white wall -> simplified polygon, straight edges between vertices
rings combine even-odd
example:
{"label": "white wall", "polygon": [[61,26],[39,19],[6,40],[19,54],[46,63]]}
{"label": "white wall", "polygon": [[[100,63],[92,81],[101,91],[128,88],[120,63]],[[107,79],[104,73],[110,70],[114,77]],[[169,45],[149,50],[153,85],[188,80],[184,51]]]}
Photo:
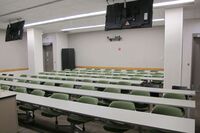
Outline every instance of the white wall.
{"label": "white wall", "polygon": [[182,68],[182,85],[185,86],[190,87],[191,73],[192,56],[192,39],[193,41],[192,34],[195,33],[200,33],[200,19],[194,19],[192,20],[186,20],[184,21],[183,42],[183,54],[182,61],[183,59]]}
{"label": "white wall", "polygon": [[[101,31],[82,33],[72,34],[68,35],[69,41],[69,48],[75,48],[76,56],[76,66],[104,66],[139,67],[148,67],[153,68],[151,67],[163,68],[164,64],[163,65],[164,37],[164,27],[152,27],[154,28],[135,29],[129,30],[125,30],[107,31],[109,32]],[[107,36],[113,37],[116,35],[120,35],[123,39],[119,42],[110,42],[107,38]]]}
{"label": "white wall", "polygon": [[5,42],[5,31],[0,30],[0,69],[4,69],[19,68],[27,68],[28,66],[27,49],[27,40],[26,35],[24,32],[23,40],[13,41],[9,42]]}

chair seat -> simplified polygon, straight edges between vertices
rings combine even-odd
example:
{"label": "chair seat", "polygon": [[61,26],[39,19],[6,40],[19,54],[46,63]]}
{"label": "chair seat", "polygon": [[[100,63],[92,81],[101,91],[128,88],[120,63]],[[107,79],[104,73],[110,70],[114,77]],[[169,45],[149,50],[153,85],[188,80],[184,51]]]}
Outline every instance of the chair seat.
{"label": "chair seat", "polygon": [[49,108],[45,108],[43,109],[42,110],[41,115],[48,117],[59,117],[57,116],[61,115],[61,113],[55,110],[53,110]]}
{"label": "chair seat", "polygon": [[129,130],[130,127],[126,124],[118,122],[111,121],[107,122],[106,126],[105,124],[104,126],[104,129],[111,132],[122,133],[128,130]]}
{"label": "chair seat", "polygon": [[20,105],[19,108],[20,109],[24,111],[33,111],[38,109],[40,107],[29,104],[23,104],[25,105]]}
{"label": "chair seat", "polygon": [[135,103],[136,110],[139,111],[148,111],[149,109],[149,105],[147,104],[139,103]]}
{"label": "chair seat", "polygon": [[76,125],[88,122],[92,120],[93,120],[93,118],[80,115],[72,114],[70,114],[67,119],[70,123],[72,123]]}

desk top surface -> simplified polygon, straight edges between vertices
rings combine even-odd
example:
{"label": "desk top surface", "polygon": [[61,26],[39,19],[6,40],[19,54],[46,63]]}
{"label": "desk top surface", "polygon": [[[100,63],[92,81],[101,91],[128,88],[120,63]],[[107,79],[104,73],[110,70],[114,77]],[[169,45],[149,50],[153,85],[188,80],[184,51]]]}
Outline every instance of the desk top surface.
{"label": "desk top surface", "polygon": [[65,111],[81,114],[87,115],[100,118],[106,119],[133,124],[141,125],[146,126],[164,129],[169,130],[182,132],[189,133],[194,133],[195,131],[195,120],[187,118],[183,118],[168,116],[162,115],[143,112],[133,111],[121,109],[106,107],[81,103],[71,101],[67,101],[37,96],[27,94],[17,93],[17,100],[39,105],[59,109]]}
{"label": "desk top surface", "polygon": [[160,93],[172,93],[188,95],[195,95],[195,91],[187,90],[181,90],[167,89],[159,88],[145,87],[135,86],[121,85],[109,84],[93,83],[83,82],[73,81],[57,80],[48,79],[34,78],[26,78],[28,77],[24,78],[8,76],[0,76],[0,77],[7,78],[18,79],[31,80],[36,81],[47,82],[62,83],[60,84],[65,83],[67,83],[77,85],[85,85],[98,87],[107,88],[107,87],[116,88],[123,90],[135,90],[151,92]]}
{"label": "desk top surface", "polygon": [[15,97],[16,95],[16,93],[5,91],[0,90],[0,100],[12,97]]}
{"label": "desk top surface", "polygon": [[78,95],[82,95],[95,97],[100,98],[116,100],[120,100],[127,101],[143,103],[153,104],[157,104],[174,106],[178,107],[195,108],[196,106],[195,101],[189,100],[170,99],[169,98],[155,97],[139,96],[127,94],[121,94],[105,92],[97,91],[86,90],[67,88],[63,87],[49,86],[43,85],[39,85],[24,83],[9,81],[0,81],[0,83],[5,84],[16,86],[19,86],[29,88],[37,89],[41,90],[54,92],[71,94]]}

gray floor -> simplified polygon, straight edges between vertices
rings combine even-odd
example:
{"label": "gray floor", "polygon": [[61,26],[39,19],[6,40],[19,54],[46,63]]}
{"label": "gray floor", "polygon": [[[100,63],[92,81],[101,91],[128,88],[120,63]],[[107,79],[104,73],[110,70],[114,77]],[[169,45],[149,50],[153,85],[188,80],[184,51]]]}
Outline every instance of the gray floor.
{"label": "gray floor", "polygon": [[[30,125],[20,125],[19,132],[20,133],[67,133],[69,132],[69,128],[65,127],[60,127],[59,129],[55,129],[55,123],[54,125],[55,119],[53,118],[46,118],[42,116],[41,117],[40,111],[37,111],[36,114],[35,123]],[[94,122],[90,122],[86,124],[86,133],[109,133],[105,131],[104,131],[103,127],[103,123],[105,122],[100,121],[96,121]],[[197,93],[196,98],[195,96],[197,106],[195,110],[191,110],[191,117],[196,119],[196,133],[200,133],[200,93]],[[69,124],[66,119],[68,118],[66,116],[62,116],[60,117],[59,118],[59,124],[64,125],[62,124],[67,125],[65,124],[69,125]],[[133,127],[134,128],[126,132],[127,133],[138,133],[138,128],[137,126]],[[147,128],[143,128],[144,130],[144,132],[146,132],[145,129],[149,129]]]}

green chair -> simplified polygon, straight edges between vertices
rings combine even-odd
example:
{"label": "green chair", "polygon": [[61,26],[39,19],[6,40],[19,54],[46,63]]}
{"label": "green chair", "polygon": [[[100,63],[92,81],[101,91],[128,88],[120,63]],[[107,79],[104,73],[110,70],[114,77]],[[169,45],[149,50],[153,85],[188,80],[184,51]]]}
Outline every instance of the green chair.
{"label": "green chair", "polygon": [[119,80],[118,85],[126,85],[131,86],[131,83],[129,82],[124,81],[120,81]]}
{"label": "green chair", "polygon": [[10,86],[8,85],[0,84],[0,89],[5,90],[9,90],[10,88]]}
{"label": "green chair", "polygon": [[110,82],[106,80],[100,80],[95,83],[108,84],[110,83]]}
{"label": "green chair", "polygon": [[53,86],[55,86],[55,83],[51,82],[45,82],[44,85]]}
{"label": "green chair", "polygon": [[[35,110],[39,109],[40,107],[37,105],[26,103],[25,103],[21,105],[20,104],[19,109],[26,112],[26,121],[30,120],[28,119],[31,118],[33,120],[35,117],[35,113],[34,115]],[[33,95],[40,96],[44,96],[45,94],[45,92],[41,90],[34,90],[30,93]]]}
{"label": "green chair", "polygon": [[23,87],[16,87],[15,90],[16,92],[23,93],[27,93],[27,88]]}
{"label": "green chair", "polygon": [[76,81],[76,79],[72,78],[66,78],[67,81]]}
{"label": "green chair", "polygon": [[182,100],[186,100],[186,96],[182,94],[178,94],[170,93],[166,93],[166,95],[165,93],[163,97],[165,98],[178,99]]}
{"label": "green chair", "polygon": [[89,79],[83,79],[82,82],[88,82],[92,83],[93,81]]}
{"label": "green chair", "polygon": [[[168,93],[164,94],[163,98],[164,97],[165,98],[177,99],[182,100],[186,100],[186,96],[182,94],[181,94]],[[185,109],[180,107],[180,108],[185,115]]]}
{"label": "green chair", "polygon": [[[75,125],[83,124],[82,132],[83,131],[85,131],[85,123],[86,123],[93,120],[94,118],[83,115],[75,114],[70,114],[67,119],[71,124],[72,125],[73,133],[76,127]],[[85,96],[80,97],[77,101],[77,102],[88,104],[90,104],[97,105],[98,103],[98,99],[96,98]]]}
{"label": "green chair", "polygon": [[[113,93],[121,93],[121,90],[116,88],[106,88],[105,87],[104,92]],[[99,105],[107,106],[111,105],[109,104],[114,100],[108,99],[101,99],[103,100],[99,101]]]}
{"label": "green chair", "polygon": [[33,78],[37,78],[39,76],[33,75],[29,77]]}
{"label": "green chair", "polygon": [[84,85],[80,87],[80,89],[87,90],[95,90],[97,89],[93,86],[90,86]]}
{"label": "green chair", "polygon": [[48,79],[48,77],[42,76],[37,77],[43,79]]}
{"label": "green chair", "polygon": [[38,84],[38,85],[42,82],[38,81],[33,80],[29,81],[29,83],[34,84]]}
{"label": "green chair", "polygon": [[[58,118],[59,116],[65,114],[63,112],[55,109],[49,108],[42,108],[42,110],[41,115],[46,117],[51,118],[55,117],[55,125],[57,128],[58,124]],[[69,99],[69,95],[67,94],[58,93],[54,93],[49,97],[52,98],[62,100],[68,100]]]}
{"label": "green chair", "polygon": [[[46,82],[42,85],[53,86],[55,86],[55,83],[51,82]],[[48,97],[52,95],[53,93],[54,92],[46,91],[45,96],[46,97]]]}
{"label": "green chair", "polygon": [[57,80],[61,80],[63,79],[59,77],[55,77],[53,79]]}
{"label": "green chair", "polygon": [[[108,121],[104,126],[104,128],[103,126],[104,130],[111,132],[120,133],[122,133],[127,131],[131,128],[126,124],[121,122],[112,121]],[[134,103],[130,102],[122,101],[113,101],[109,106],[109,107],[122,109],[131,110],[135,110],[135,106]]]}
{"label": "green chair", "polygon": [[[124,81],[120,81],[119,80],[118,85],[124,85],[131,86],[131,83],[129,82]],[[123,90],[120,92],[125,93],[130,93],[130,90]]]}
{"label": "green chair", "polygon": [[61,84],[60,87],[71,88],[75,87],[74,86],[73,84],[69,84],[63,83],[65,84]]}
{"label": "green chair", "polygon": [[0,80],[4,80],[4,78],[0,77]]}
{"label": "green chair", "polygon": [[19,76],[21,77],[27,77],[27,75],[26,74],[22,74],[22,75]]}
{"label": "green chair", "polygon": [[[165,115],[170,116],[179,117],[183,117],[184,115],[181,109],[176,107],[169,106],[163,105],[156,105],[152,111],[152,113],[157,114]],[[152,129],[151,128],[150,133],[171,133],[171,131],[164,130],[160,129]]]}
{"label": "green chair", "polygon": [[18,79],[17,82],[26,83],[28,81],[23,79]]}
{"label": "green chair", "polygon": [[[149,104],[139,103],[135,103],[135,107],[137,111],[149,111],[150,105]],[[132,91],[131,93],[132,95],[143,96],[150,96],[150,93],[145,91]]]}

